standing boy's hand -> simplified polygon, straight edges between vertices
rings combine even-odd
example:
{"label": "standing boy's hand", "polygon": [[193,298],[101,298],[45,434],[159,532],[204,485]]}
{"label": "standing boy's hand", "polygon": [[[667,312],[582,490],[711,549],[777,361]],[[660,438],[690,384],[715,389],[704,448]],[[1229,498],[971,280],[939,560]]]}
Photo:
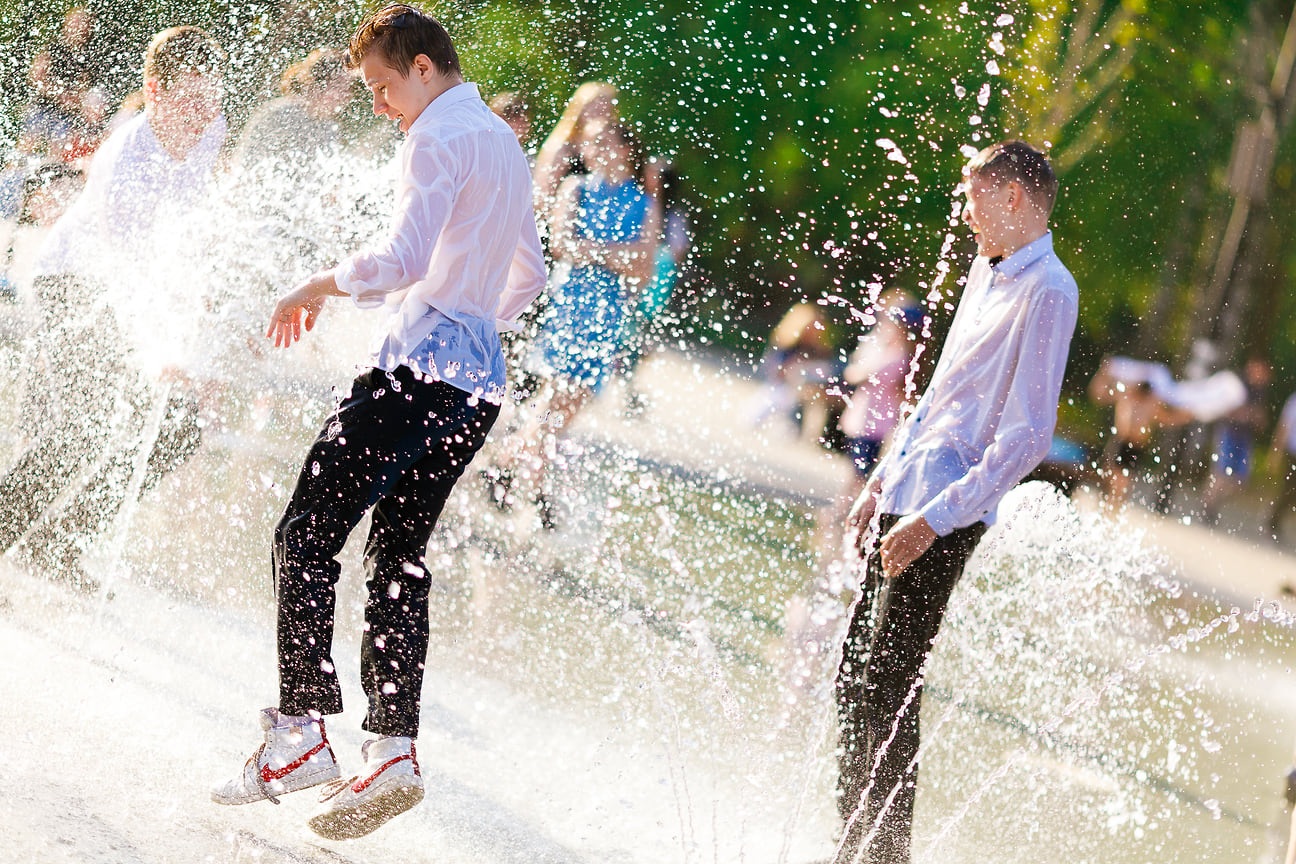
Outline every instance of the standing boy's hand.
{"label": "standing boy's hand", "polygon": [[303,326],[308,331],[314,327],[327,296],[345,296],[338,288],[332,271],[324,271],[315,274],[283,296],[276,304],[266,336],[274,339],[276,347],[287,347],[300,339]]}
{"label": "standing boy's hand", "polygon": [[921,514],[912,514],[898,521],[881,541],[880,550],[884,578],[891,578],[899,574],[930,548],[938,536]]}

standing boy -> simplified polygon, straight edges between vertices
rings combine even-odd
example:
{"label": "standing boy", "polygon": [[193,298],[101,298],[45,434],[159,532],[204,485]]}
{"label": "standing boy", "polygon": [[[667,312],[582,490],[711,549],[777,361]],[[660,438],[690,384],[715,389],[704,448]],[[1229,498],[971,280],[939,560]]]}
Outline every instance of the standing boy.
{"label": "standing boy", "polygon": [[1078,292],[1073,278],[1054,254],[1048,223],[1058,185],[1044,154],[1019,141],[1008,141],[983,149],[963,171],[964,219],[974,233],[978,252],[930,386],[901,428],[852,509],[847,529],[866,562],[837,678],[841,730],[839,811],[846,822],[836,861],[908,862],[917,766],[922,674],[952,590],[1004,494],[1031,471],[1048,452],[1069,344],[1077,318]]}
{"label": "standing boy", "polygon": [[[51,229],[36,260],[34,284],[42,314],[35,356],[31,357],[28,400],[36,402],[40,421],[28,446],[0,482],[0,553],[21,540],[44,515],[50,518],[25,543],[32,561],[48,573],[91,587],[76,560],[95,535],[109,526],[128,493],[139,447],[151,447],[141,485],[146,487],[188,457],[199,443],[195,401],[170,384],[183,379],[175,353],[159,346],[176,344],[177,320],[156,314],[167,326],[143,332],[141,311],[177,306],[186,287],[165,265],[193,252],[176,246],[176,226],[194,219],[207,192],[227,128],[220,111],[224,54],[210,34],[189,26],[165,29],[152,38],[144,56],[145,111],[116,131],[96,152],[82,193]],[[140,441],[146,416],[166,400],[155,440]],[[152,364],[141,361],[144,346],[163,359]],[[143,362],[152,374],[141,376],[136,368]]]}
{"label": "standing boy", "polygon": [[[475,85],[463,83],[455,47],[439,22],[412,7],[393,4],[365,19],[350,41],[348,59],[373,95],[373,110],[406,132],[393,224],[388,239],[303,282],[279,300],[267,335],[285,347],[313,327],[327,296],[349,296],[361,307],[382,307],[388,314],[368,371],[358,377],[309,452],[286,511],[274,534],[274,568],[278,605],[279,705],[260,712],[266,739],[238,776],[211,791],[217,803],[242,804],[326,783],[310,827],[331,840],[363,836],[423,799],[423,787],[415,752],[428,633],[429,575],[423,556],[431,530],[452,488],[494,423],[506,388],[497,322],[512,322],[538,295],[546,280],[526,160],[511,129],[482,102]],[[371,508],[372,524],[364,554],[368,588],[361,656],[362,682],[370,704],[363,728],[379,737],[364,744],[362,774],[343,782],[325,734],[323,715],[342,711],[341,693],[331,655],[338,556],[349,534]]]}

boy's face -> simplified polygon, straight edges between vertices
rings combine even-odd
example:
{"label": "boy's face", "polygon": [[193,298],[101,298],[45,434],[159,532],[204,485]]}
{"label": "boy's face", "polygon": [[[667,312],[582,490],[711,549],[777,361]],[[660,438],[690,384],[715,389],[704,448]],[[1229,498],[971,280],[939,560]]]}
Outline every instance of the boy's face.
{"label": "boy's face", "polygon": [[997,183],[991,178],[965,175],[961,187],[966,199],[961,218],[973,231],[979,255],[990,258],[1006,254],[1009,250],[1007,243],[1016,218],[1014,205],[1022,192],[1016,183]]}
{"label": "boy's face", "polygon": [[217,76],[194,72],[179,73],[170,88],[162,89],[156,80],[147,80],[144,85],[151,124],[159,136],[167,139],[168,145],[185,153],[199,142],[208,127],[221,111],[221,79]]}
{"label": "boy's face", "polygon": [[390,65],[382,54],[375,52],[361,57],[359,66],[361,78],[372,95],[373,101],[372,111],[377,115],[395,121],[402,132],[408,132],[411,125],[438,94],[433,84],[436,72],[429,60],[426,65],[418,61],[428,61],[424,55],[417,55],[415,64],[403,73]]}

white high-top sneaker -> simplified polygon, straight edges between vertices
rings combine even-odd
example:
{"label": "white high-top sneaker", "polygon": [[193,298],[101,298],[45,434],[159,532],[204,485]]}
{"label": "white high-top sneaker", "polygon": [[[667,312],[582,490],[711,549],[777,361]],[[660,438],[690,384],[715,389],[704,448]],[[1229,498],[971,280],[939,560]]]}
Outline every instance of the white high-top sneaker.
{"label": "white high-top sneaker", "polygon": [[358,838],[372,832],[389,820],[419,803],[424,797],[423,782],[417,761],[413,738],[393,736],[365,742],[361,747],[366,766],[361,774],[346,781],[338,780],[328,784],[321,792],[319,807],[308,821],[310,828],[323,837],[335,840]]}
{"label": "white high-top sneaker", "polygon": [[278,805],[277,796],[315,786],[340,777],[340,770],[326,736],[323,718],[289,725],[275,708],[265,708],[260,713],[260,723],[265,735],[264,742],[247,762],[239,776],[212,787],[211,795],[213,802],[229,805],[239,805],[261,800],[269,800]]}

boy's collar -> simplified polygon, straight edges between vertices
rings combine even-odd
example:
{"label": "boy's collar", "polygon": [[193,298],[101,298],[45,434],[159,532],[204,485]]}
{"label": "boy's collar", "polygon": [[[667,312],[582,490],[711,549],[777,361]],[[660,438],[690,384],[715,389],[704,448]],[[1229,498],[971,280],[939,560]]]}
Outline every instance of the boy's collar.
{"label": "boy's collar", "polygon": [[1047,232],[996,263],[991,264],[996,274],[1003,277],[1010,278],[1016,277],[1030,265],[1043,256],[1053,251],[1051,230]]}
{"label": "boy's collar", "polygon": [[448,88],[437,96],[418,116],[410,128],[410,132],[453,105],[473,99],[480,99],[479,89],[475,83],[463,82]]}

